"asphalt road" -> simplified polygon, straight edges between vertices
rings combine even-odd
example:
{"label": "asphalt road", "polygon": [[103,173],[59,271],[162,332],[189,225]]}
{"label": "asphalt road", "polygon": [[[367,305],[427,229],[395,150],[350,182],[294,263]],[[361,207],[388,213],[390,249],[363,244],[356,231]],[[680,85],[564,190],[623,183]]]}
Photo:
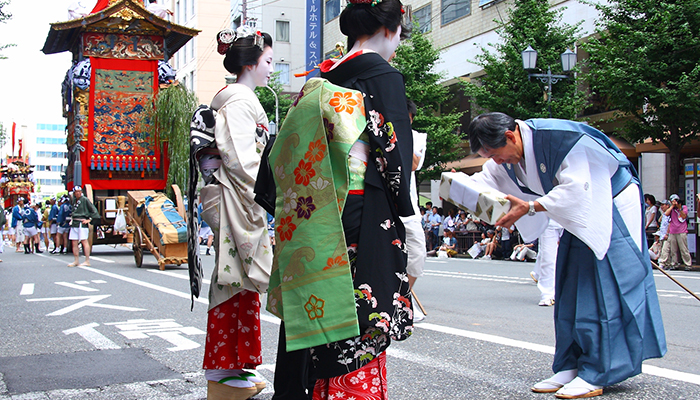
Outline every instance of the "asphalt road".
{"label": "asphalt road", "polygon": [[[131,250],[124,247],[96,246],[90,267],[67,268],[73,256],[23,255],[6,246],[0,265],[0,400],[55,399],[206,399],[206,386],[201,367],[206,319],[206,297],[197,300],[191,313],[186,267],[169,266],[160,272],[154,258],[147,253],[141,270],[135,267]],[[538,307],[539,293],[529,276],[533,263],[457,259],[443,260],[429,259],[425,274],[414,288],[429,316],[417,325],[412,338],[392,344],[388,351],[389,396],[393,399],[554,399],[552,395],[530,393],[529,386],[551,374],[554,334],[551,307]],[[604,399],[700,399],[700,303],[659,272],[655,273],[669,349],[665,358],[645,361],[644,373],[605,390]],[[256,399],[271,399],[279,321],[268,313],[263,314],[263,364],[257,372],[270,383]],[[694,292],[700,293],[700,272],[673,272],[673,276]],[[215,259],[204,256],[205,275],[209,276]]]}

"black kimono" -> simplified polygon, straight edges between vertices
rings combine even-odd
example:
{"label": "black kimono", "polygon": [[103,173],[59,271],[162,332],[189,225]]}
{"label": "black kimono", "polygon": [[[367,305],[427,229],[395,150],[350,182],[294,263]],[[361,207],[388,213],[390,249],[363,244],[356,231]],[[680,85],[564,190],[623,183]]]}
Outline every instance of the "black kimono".
{"label": "black kimono", "polygon": [[[326,378],[343,375],[361,368],[387,349],[391,340],[404,340],[411,334],[413,322],[411,299],[406,268],[405,230],[399,216],[413,215],[409,192],[409,182],[412,163],[413,144],[403,76],[377,53],[364,53],[345,60],[332,70],[328,70],[332,62],[321,65],[322,77],[337,85],[357,90],[364,94],[370,148],[366,174],[364,178],[364,195],[348,195],[342,217],[355,291],[356,308],[360,327],[360,336],[312,348],[311,353],[317,378]],[[392,127],[396,136],[395,149],[390,143],[391,151],[387,146],[386,135],[381,134]]]}

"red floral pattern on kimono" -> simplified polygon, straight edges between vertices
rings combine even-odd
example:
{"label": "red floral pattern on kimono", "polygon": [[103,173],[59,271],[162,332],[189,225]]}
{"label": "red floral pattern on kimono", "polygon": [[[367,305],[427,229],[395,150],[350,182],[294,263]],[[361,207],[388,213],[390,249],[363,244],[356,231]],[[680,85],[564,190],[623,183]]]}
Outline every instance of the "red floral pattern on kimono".
{"label": "red floral pattern on kimono", "polygon": [[208,311],[208,325],[203,366],[204,369],[253,369],[262,363],[261,349],[260,304],[259,293],[243,290],[225,302]]}
{"label": "red floral pattern on kimono", "polygon": [[384,400],[388,398],[387,393],[386,368],[386,353],[382,353],[371,362],[367,364],[363,367],[350,373],[335,377],[317,380],[315,386],[313,396],[313,400]]}

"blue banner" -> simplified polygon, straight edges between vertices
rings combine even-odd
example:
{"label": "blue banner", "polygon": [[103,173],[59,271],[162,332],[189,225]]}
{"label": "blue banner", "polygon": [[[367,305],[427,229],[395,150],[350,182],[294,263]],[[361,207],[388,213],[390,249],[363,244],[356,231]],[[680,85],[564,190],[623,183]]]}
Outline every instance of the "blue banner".
{"label": "blue banner", "polygon": [[[306,0],[307,21],[306,28],[306,61],[305,70],[310,70],[316,67],[322,60],[322,54],[321,13],[320,0]],[[306,81],[319,73],[315,70],[306,76]]]}

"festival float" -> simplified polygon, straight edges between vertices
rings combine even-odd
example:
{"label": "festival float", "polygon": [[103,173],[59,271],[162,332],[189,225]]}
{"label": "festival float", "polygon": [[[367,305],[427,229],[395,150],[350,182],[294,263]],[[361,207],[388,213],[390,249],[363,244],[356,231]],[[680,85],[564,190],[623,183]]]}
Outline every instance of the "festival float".
{"label": "festival float", "polygon": [[29,165],[27,158],[8,156],[5,163],[0,168],[0,197],[4,198],[3,208],[7,209],[15,205],[19,197],[23,197],[26,200],[30,200],[34,190],[34,183],[32,180],[33,166]]}
{"label": "festival float", "polygon": [[[167,134],[156,128],[158,93],[176,85],[175,72],[166,61],[200,31],[172,23],[147,11],[140,0],[100,0],[90,14],[78,19],[52,24],[42,51],[48,55],[68,51],[72,53],[72,64],[62,85],[63,115],[67,120],[67,143],[69,158],[66,174],[67,189],[84,184],[86,196],[93,201],[101,215],[100,225],[93,227],[90,240],[95,244],[125,243],[133,237],[135,257],[140,267],[139,252],[144,247],[154,252],[162,269],[163,264],[183,262],[172,253],[169,259],[164,248],[182,247],[186,263],[186,243],[160,243],[151,232],[152,243],[143,229],[144,225],[179,224],[171,214],[164,222],[155,220],[148,211],[144,213],[135,211],[146,203],[161,204],[163,213],[182,211],[180,218],[184,220],[184,207],[179,189],[175,185],[172,191],[177,206],[171,201],[147,201],[161,196],[169,181],[170,161]],[[125,214],[129,233],[114,232],[115,219]]]}

